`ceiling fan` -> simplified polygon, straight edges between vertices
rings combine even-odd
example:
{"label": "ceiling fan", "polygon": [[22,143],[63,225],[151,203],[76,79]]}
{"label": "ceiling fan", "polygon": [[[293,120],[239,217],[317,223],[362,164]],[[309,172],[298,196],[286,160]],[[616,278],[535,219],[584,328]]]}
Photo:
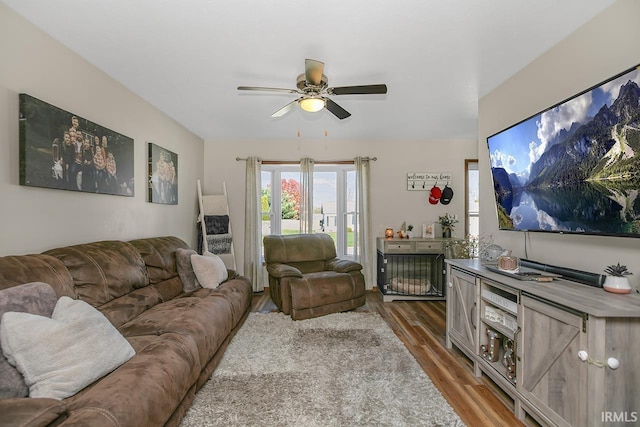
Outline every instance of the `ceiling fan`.
{"label": "ceiling fan", "polygon": [[245,86],[239,86],[237,90],[282,92],[301,95],[298,99],[294,100],[272,114],[271,117],[280,117],[292,110],[297,104],[304,110],[310,112],[316,112],[325,108],[341,120],[352,115],[327,96],[340,95],[367,94],[387,94],[387,86],[384,84],[334,87],[328,87],[328,78],[323,74],[324,68],[324,63],[313,59],[305,59],[305,73],[301,74],[297,77],[297,89],[290,89],[263,87]]}

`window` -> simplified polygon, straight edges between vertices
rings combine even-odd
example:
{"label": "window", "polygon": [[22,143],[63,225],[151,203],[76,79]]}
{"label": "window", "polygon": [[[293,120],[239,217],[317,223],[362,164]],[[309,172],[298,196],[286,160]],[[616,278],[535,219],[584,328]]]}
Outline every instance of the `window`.
{"label": "window", "polygon": [[[315,164],[313,175],[313,218],[312,229],[314,233],[327,233],[334,239],[338,256],[348,258],[356,258],[358,254],[357,245],[356,182],[355,168],[353,164]],[[300,234],[300,193],[301,173],[299,165],[283,164],[263,164],[261,177],[262,181],[262,235],[275,234]]]}
{"label": "window", "polygon": [[465,162],[465,190],[466,195],[465,206],[466,217],[465,228],[466,235],[477,239],[479,236],[479,176],[478,163],[477,159],[467,159]]}
{"label": "window", "polygon": [[296,165],[263,165],[261,173],[261,187],[262,195],[261,199],[262,213],[262,235],[279,234],[296,234],[300,231],[299,220],[300,167]]}

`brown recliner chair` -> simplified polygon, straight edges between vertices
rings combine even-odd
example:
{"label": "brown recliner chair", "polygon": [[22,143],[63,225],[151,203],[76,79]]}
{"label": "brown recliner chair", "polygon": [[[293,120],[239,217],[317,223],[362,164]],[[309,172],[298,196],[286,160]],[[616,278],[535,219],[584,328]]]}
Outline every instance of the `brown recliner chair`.
{"label": "brown recliner chair", "polygon": [[271,298],[283,313],[290,314],[293,320],[300,320],[353,309],[365,304],[365,288],[364,277],[361,271],[362,265],[353,261],[337,258],[335,246],[331,237],[326,234],[299,234],[282,236],[278,235],[264,236],[264,245],[266,265],[269,276],[269,287]]}

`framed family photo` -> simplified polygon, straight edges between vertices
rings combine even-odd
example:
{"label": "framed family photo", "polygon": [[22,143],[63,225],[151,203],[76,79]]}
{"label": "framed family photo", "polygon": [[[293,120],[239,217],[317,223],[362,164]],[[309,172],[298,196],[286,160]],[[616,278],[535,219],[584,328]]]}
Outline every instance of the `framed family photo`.
{"label": "framed family photo", "polygon": [[178,155],[154,143],[148,142],[148,201],[154,203],[174,205],[178,205]]}
{"label": "framed family photo", "polygon": [[425,238],[434,238],[435,236],[435,226],[434,222],[429,224],[423,224],[422,227],[422,237]]}
{"label": "framed family photo", "polygon": [[19,94],[19,148],[20,162],[20,185],[134,197],[134,143],[133,139],[26,94]]}

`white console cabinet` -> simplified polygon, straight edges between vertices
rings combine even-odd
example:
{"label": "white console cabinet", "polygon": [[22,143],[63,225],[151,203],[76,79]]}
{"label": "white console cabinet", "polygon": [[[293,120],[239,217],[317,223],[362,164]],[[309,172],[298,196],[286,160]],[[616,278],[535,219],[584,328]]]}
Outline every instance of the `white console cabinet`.
{"label": "white console cabinet", "polygon": [[543,426],[624,426],[640,424],[640,295],[613,295],[601,289],[560,279],[549,282],[522,281],[489,271],[477,260],[447,260],[447,347],[457,346],[473,363],[476,376],[484,374],[491,379],[513,399],[515,413],[521,420],[528,414]]}

